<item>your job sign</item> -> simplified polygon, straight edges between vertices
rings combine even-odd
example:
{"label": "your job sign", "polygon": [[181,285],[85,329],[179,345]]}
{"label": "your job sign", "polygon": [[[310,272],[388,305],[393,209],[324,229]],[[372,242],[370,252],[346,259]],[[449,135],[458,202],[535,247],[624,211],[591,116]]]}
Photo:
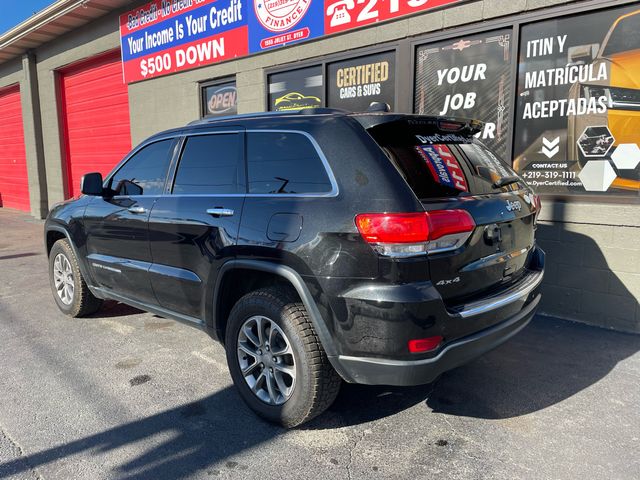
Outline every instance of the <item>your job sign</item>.
{"label": "your job sign", "polygon": [[415,110],[418,114],[481,119],[486,122],[484,131],[480,135],[481,140],[504,159],[508,159],[507,144],[511,104],[510,89],[511,79],[511,58],[512,38],[510,30],[504,30],[450,40],[434,44],[420,46],[417,51],[416,68]]}

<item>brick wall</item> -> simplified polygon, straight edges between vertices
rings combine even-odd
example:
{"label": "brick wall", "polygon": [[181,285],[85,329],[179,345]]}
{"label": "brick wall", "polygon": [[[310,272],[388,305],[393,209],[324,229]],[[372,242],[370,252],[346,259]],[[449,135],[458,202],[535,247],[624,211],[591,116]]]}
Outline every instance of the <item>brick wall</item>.
{"label": "brick wall", "polygon": [[543,219],[539,224],[537,235],[538,241],[547,254],[547,269],[542,291],[544,296],[541,306],[542,313],[619,330],[640,333],[640,207],[636,205],[605,205],[581,203],[569,204],[547,202],[543,207]]}

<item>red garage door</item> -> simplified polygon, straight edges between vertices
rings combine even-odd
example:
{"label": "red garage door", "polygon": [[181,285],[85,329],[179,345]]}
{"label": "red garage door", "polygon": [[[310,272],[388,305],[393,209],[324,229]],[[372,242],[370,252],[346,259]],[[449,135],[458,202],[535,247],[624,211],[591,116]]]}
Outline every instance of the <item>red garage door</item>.
{"label": "red garage door", "polygon": [[129,112],[127,86],[123,83],[122,70],[119,51],[80,63],[61,72],[61,91],[63,110],[63,124],[65,141],[67,178],[67,196],[72,197],[80,194],[80,180],[85,173],[98,171],[105,175],[121,160],[131,147]]}
{"label": "red garage door", "polygon": [[30,212],[30,206],[26,159],[24,140],[23,122],[19,86],[0,90],[0,207],[8,207]]}

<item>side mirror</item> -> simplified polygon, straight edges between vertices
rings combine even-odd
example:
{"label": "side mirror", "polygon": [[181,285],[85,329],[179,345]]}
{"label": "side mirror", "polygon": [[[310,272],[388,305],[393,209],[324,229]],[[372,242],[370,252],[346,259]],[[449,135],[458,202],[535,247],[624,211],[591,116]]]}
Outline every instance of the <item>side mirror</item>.
{"label": "side mirror", "polygon": [[95,196],[103,196],[103,181],[101,173],[88,173],[83,176],[81,180],[81,192],[86,195]]}

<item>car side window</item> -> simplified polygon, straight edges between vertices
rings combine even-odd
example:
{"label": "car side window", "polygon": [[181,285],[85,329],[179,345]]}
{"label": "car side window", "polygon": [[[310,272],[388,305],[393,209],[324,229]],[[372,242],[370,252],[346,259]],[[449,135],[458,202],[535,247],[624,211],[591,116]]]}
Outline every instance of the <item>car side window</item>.
{"label": "car side window", "polygon": [[222,134],[200,135],[187,137],[178,167],[172,192],[176,194],[223,194],[238,193],[238,172],[242,151],[242,138],[240,134],[234,133],[220,133]]}
{"label": "car side window", "polygon": [[309,139],[305,135],[289,132],[248,132],[247,137],[247,157],[249,193],[256,194],[291,194],[326,193],[332,191],[332,186],[326,170],[316,149]]}
{"label": "car side window", "polygon": [[163,193],[168,168],[171,157],[173,138],[152,143],[144,147],[132,156],[111,178],[109,184],[115,195],[159,195]]}

